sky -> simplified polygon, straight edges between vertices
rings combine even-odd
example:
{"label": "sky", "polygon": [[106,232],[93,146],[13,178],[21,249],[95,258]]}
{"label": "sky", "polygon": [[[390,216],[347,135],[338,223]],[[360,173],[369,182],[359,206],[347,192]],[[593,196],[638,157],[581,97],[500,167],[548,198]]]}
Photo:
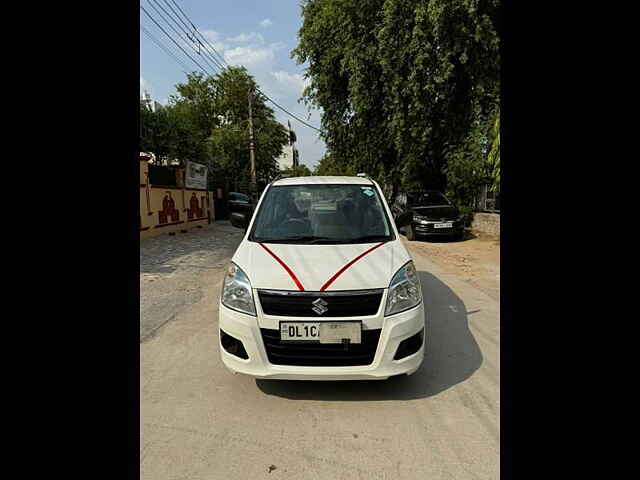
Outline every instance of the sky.
{"label": "sky", "polygon": [[[297,33],[302,23],[300,0],[175,0],[198,29],[230,65],[243,65],[256,80],[261,90],[280,105],[313,126],[320,127],[320,111],[309,110],[302,102],[298,102],[306,82],[303,77],[305,65],[298,65],[290,56],[290,52],[297,44]],[[161,49],[140,30],[140,92],[146,90],[154,100],[166,105],[170,95],[175,93],[175,85],[186,80],[183,67]],[[325,152],[325,144],[318,136],[318,132],[298,122],[272,104],[268,103],[273,109],[277,120],[285,125],[289,119],[297,137],[296,146],[299,150],[301,163],[313,169]],[[190,70],[200,70],[140,9],[140,22],[158,40],[175,54]],[[141,4],[167,32],[177,39],[176,35],[153,8],[153,5],[166,17],[159,5],[172,14],[165,0],[141,0]],[[213,70],[208,64],[203,62],[191,48],[183,45],[184,49],[209,72]],[[179,13],[172,0],[166,0]],[[181,30],[173,25],[182,35]]]}

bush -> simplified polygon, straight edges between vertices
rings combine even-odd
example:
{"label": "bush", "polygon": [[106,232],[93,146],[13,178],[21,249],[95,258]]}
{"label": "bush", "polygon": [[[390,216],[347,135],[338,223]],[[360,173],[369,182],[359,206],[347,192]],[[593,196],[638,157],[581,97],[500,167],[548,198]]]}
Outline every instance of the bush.
{"label": "bush", "polygon": [[473,221],[474,214],[474,210],[473,207],[465,206],[460,206],[459,209],[460,213],[463,218],[465,227],[470,227]]}
{"label": "bush", "polygon": [[489,181],[487,164],[488,144],[491,138],[489,130],[490,122],[486,121],[476,123],[462,143],[446,152],[447,165],[445,169],[447,180],[447,193],[449,197],[462,212],[466,212],[466,222],[470,225],[477,199],[483,188]]}

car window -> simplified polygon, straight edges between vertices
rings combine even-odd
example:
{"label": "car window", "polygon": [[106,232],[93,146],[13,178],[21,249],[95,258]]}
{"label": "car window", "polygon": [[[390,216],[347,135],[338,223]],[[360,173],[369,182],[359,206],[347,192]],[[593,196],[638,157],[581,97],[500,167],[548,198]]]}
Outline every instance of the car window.
{"label": "car window", "polygon": [[413,206],[431,206],[450,205],[450,203],[442,193],[438,192],[421,192],[409,194],[409,204]]}
{"label": "car window", "polygon": [[250,240],[268,243],[323,243],[327,244],[348,243],[367,243],[392,240],[394,235],[381,199],[376,189],[365,185],[325,184],[318,185],[274,186],[267,191],[256,217]]}

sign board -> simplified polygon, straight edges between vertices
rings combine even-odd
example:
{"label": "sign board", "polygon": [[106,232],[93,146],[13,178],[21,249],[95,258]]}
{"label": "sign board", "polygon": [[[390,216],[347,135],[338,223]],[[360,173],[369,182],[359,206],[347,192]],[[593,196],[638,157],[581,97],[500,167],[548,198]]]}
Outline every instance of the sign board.
{"label": "sign board", "polygon": [[201,164],[188,161],[186,162],[185,181],[185,187],[188,189],[207,189],[207,167]]}

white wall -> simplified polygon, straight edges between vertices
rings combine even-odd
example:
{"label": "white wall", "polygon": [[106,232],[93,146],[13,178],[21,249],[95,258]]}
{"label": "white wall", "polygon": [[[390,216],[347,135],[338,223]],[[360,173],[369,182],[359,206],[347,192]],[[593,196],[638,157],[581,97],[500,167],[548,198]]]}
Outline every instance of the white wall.
{"label": "white wall", "polygon": [[283,149],[283,153],[278,159],[278,166],[281,171],[293,167],[293,147],[290,145],[286,145]]}

